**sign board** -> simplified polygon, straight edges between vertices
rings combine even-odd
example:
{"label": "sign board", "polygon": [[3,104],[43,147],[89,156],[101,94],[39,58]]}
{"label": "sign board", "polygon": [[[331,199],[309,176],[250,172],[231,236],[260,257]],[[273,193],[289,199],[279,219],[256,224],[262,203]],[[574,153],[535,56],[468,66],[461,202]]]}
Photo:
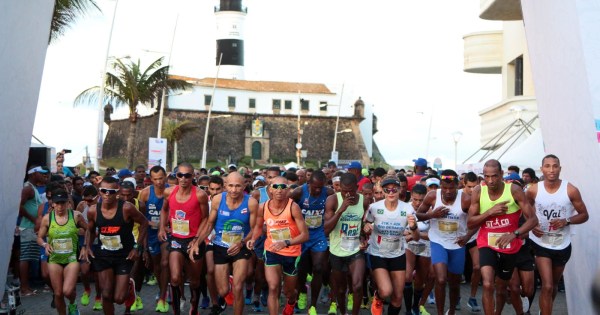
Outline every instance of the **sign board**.
{"label": "sign board", "polygon": [[149,138],[148,162],[148,170],[154,166],[159,165],[166,169],[167,151],[167,139],[161,138]]}
{"label": "sign board", "polygon": [[433,168],[436,169],[441,169],[442,167],[442,162],[441,157],[440,159],[439,157],[434,159]]}

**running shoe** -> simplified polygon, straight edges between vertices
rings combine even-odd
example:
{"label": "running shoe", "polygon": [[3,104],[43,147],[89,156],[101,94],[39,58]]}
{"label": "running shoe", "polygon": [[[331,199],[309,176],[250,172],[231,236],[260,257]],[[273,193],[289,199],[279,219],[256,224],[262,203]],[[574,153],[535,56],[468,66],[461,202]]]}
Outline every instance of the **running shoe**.
{"label": "running shoe", "polygon": [[376,296],[375,296],[371,305],[371,314],[374,315],[382,315],[383,313],[383,305],[384,301]]}
{"label": "running shoe", "polygon": [[306,281],[308,283],[312,282],[313,276],[312,274],[307,274]]}
{"label": "running shoe", "polygon": [[363,297],[363,300],[361,304],[361,309],[368,309],[369,299],[368,297]]}
{"label": "running shoe", "polygon": [[328,311],[328,315],[337,315],[337,306],[336,302],[331,302],[330,307]]}
{"label": "running shoe", "polygon": [[522,309],[524,313],[528,312],[530,307],[529,299],[527,297],[521,296],[520,296],[522,303]]}
{"label": "running shoe", "polygon": [[257,300],[256,299],[253,303],[252,311],[253,310],[255,312],[262,312],[262,308],[261,303]]}
{"label": "running shoe", "polygon": [[297,303],[297,307],[299,310],[303,310],[306,309],[307,305],[307,294],[305,293],[300,293],[298,299]]}
{"label": "running shoe", "polygon": [[311,306],[308,311],[308,315],[317,315],[317,311],[315,307],[313,306]]}
{"label": "running shoe", "polygon": [[470,309],[471,312],[480,312],[481,310],[481,309],[477,302],[476,298],[472,297],[470,297],[468,301],[467,305]]}
{"label": "running shoe", "polygon": [[209,307],[210,303],[210,298],[206,296],[204,296],[201,301],[201,303],[200,308],[203,309],[207,309]]}
{"label": "running shoe", "polygon": [[83,294],[80,300],[81,304],[81,305],[86,306],[90,303],[90,292],[85,290],[84,290]]}
{"label": "running shoe", "polygon": [[137,311],[143,310],[143,304],[141,296],[137,295],[134,304]]}
{"label": "running shoe", "polygon": [[267,307],[268,298],[269,292],[268,294],[268,289],[264,289],[263,291],[262,289],[260,300],[263,307]]}
{"label": "running shoe", "polygon": [[295,304],[297,303],[291,304],[286,303],[284,308],[282,312],[282,315],[293,315],[294,313]]}
{"label": "running shoe", "polygon": [[347,312],[352,311],[353,305],[353,294],[348,294],[347,303]]}
{"label": "running shoe", "polygon": [[165,301],[161,299],[159,301],[158,299],[157,305],[155,311],[161,313],[168,313],[169,307],[168,303]]}
{"label": "running shoe", "polygon": [[221,314],[224,310],[218,305],[213,305],[210,312],[210,315],[217,315]]}
{"label": "running shoe", "polygon": [[431,292],[428,297],[427,302],[427,304],[431,304],[431,305],[435,304],[435,296],[434,298],[433,292]]}
{"label": "running shoe", "polygon": [[460,311],[461,309],[461,297],[459,297],[456,305],[455,308],[456,311]]}
{"label": "running shoe", "polygon": [[432,315],[425,309],[424,305],[421,305],[419,308],[419,315]]}
{"label": "running shoe", "polygon": [[328,286],[323,286],[320,297],[319,298],[320,302],[324,304],[328,303],[329,301],[330,287]]}
{"label": "running shoe", "polygon": [[101,311],[103,309],[102,304],[102,300],[100,298],[96,298],[93,306],[93,310],[96,311]]}
{"label": "running shoe", "polygon": [[80,315],[80,313],[77,307],[77,304],[69,304],[68,309],[68,315]]}
{"label": "running shoe", "polygon": [[126,307],[132,307],[135,302],[137,297],[136,294],[135,287],[135,283],[134,279],[130,278],[129,281],[128,291],[128,296],[125,302],[124,303]]}
{"label": "running shoe", "polygon": [[157,284],[157,280],[155,276],[153,275],[152,274],[146,284],[152,286]]}

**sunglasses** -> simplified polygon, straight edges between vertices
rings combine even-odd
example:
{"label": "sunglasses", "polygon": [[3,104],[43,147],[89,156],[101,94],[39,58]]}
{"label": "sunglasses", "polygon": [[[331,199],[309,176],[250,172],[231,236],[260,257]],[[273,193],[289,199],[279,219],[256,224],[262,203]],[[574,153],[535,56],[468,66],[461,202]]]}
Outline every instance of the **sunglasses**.
{"label": "sunglasses", "polygon": [[183,173],[179,172],[175,175],[179,178],[184,178],[189,179],[193,177],[194,176],[193,173]]}
{"label": "sunglasses", "polygon": [[96,199],[96,197],[92,198],[83,198],[83,202],[84,201],[88,203],[94,202]]}
{"label": "sunglasses", "polygon": [[272,184],[271,187],[272,188],[276,190],[280,190],[287,189],[288,187],[288,185],[286,184]]}
{"label": "sunglasses", "polygon": [[384,193],[389,194],[394,194],[398,192],[400,190],[397,188],[384,188],[382,189]]}
{"label": "sunglasses", "polygon": [[452,181],[456,179],[457,177],[458,176],[448,175],[443,175],[439,177],[442,179],[440,180],[445,180]]}
{"label": "sunglasses", "polygon": [[209,187],[208,186],[200,185],[198,187],[203,190],[207,190]]}
{"label": "sunglasses", "polygon": [[54,204],[65,204],[68,202],[66,201],[58,201],[54,202]]}
{"label": "sunglasses", "polygon": [[100,188],[99,190],[101,193],[111,195],[115,194],[120,190],[118,189],[112,189],[104,188]]}

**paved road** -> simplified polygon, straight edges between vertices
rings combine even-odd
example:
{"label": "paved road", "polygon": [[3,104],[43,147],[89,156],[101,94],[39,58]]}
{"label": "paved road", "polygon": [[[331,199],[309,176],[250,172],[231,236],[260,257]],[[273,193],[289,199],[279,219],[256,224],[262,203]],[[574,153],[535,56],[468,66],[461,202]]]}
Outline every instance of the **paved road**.
{"label": "paved road", "polygon": [[[52,294],[43,292],[31,297],[22,298],[22,305],[18,310],[23,314],[44,314],[42,315],[54,314],[54,312],[50,307]],[[158,289],[156,286],[143,286],[141,294],[144,304],[144,310],[136,312],[138,314],[159,314],[154,312],[155,305],[154,298]],[[565,293],[558,293],[553,314],[561,315],[568,314],[567,311]],[[459,311],[455,314],[472,314],[467,309],[466,304],[466,300],[470,290],[466,284],[461,285],[462,307],[463,311]],[[82,315],[97,315],[102,313],[97,311],[92,311],[92,304],[85,306],[80,306],[80,311]],[[531,314],[537,314],[539,309],[537,295],[531,310]],[[318,314],[326,314],[327,310],[326,306],[322,304],[318,304]],[[510,305],[506,305],[502,314],[514,314],[514,310]],[[433,315],[435,311],[435,305],[427,305],[426,308]],[[116,314],[123,314],[123,306],[117,306],[116,310]],[[78,285],[78,300],[83,289],[81,285]],[[370,314],[370,310],[362,310],[361,315],[365,315]],[[257,314],[248,308],[244,313],[247,314]],[[481,288],[478,292],[478,299],[481,304]],[[209,310],[202,310],[200,314],[209,314]],[[228,308],[225,314],[232,314],[231,308]],[[265,312],[258,314],[267,314]],[[404,311],[400,314],[405,314]],[[185,309],[187,312],[187,305]]]}

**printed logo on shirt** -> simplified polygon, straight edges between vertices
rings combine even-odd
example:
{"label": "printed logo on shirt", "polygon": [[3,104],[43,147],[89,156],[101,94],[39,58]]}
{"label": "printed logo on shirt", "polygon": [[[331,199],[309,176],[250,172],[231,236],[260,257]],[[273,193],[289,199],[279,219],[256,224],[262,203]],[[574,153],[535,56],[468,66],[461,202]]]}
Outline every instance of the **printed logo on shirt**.
{"label": "printed logo on shirt", "polygon": [[185,219],[186,214],[185,211],[181,210],[176,210],[175,213],[175,218],[181,220]]}
{"label": "printed logo on shirt", "polygon": [[379,215],[384,214],[384,209],[377,209],[377,214],[381,214]]}

